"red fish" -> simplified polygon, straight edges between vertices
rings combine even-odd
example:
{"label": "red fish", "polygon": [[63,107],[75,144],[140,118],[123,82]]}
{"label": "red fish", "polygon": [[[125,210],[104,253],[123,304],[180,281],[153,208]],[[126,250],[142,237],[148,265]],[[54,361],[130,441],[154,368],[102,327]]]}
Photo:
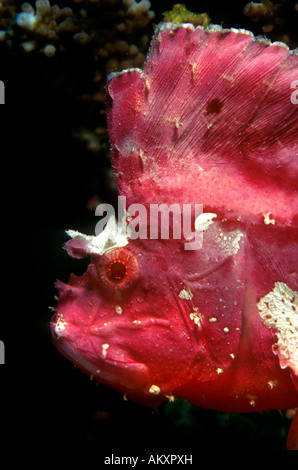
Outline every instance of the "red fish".
{"label": "red fish", "polygon": [[[188,204],[192,211],[192,231],[202,230],[203,244],[199,249],[186,249],[184,237],[150,238],[150,222],[142,237],[129,238],[117,235],[110,220],[102,233],[95,237],[69,232],[72,238],[67,245],[68,252],[76,258],[91,254],[91,264],[81,277],[72,275],[68,285],[58,282],[59,298],[51,326],[55,343],[59,350],[86,373],[143,404],[154,406],[171,397],[180,397],[200,407],[230,412],[244,412],[298,407],[298,191],[298,108],[297,104],[298,56],[283,44],[255,38],[250,32],[213,26],[205,29],[188,25],[161,24],[153,39],[144,70],[134,69],[111,75],[107,85],[107,113],[113,165],[119,194],[126,197],[127,206],[148,210],[154,205]],[[290,427],[287,445],[290,449],[298,448],[298,414]],[[202,204],[204,213],[195,218],[195,204]]]}

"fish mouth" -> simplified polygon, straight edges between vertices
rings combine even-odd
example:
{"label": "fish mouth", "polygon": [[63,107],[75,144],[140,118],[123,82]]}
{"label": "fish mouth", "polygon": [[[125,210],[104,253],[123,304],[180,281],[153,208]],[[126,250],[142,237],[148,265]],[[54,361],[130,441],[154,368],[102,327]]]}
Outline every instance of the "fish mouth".
{"label": "fish mouth", "polygon": [[148,377],[148,369],[145,364],[138,362],[117,344],[113,343],[113,349],[100,335],[83,335],[80,330],[80,334],[76,335],[73,326],[69,332],[66,327],[62,332],[58,322],[53,321],[51,324],[52,338],[53,342],[61,354],[71,361],[82,371],[99,382],[109,385],[118,390],[125,392],[131,389],[135,391],[136,387],[142,387],[147,383]]}

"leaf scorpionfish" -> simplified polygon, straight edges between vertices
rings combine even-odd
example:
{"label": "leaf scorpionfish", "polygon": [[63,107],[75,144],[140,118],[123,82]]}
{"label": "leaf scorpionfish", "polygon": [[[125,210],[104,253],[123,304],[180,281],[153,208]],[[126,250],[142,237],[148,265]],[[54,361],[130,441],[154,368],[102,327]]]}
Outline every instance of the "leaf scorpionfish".
{"label": "leaf scorpionfish", "polygon": [[[91,255],[91,261],[83,276],[72,275],[68,284],[58,281],[59,298],[51,324],[53,339],[60,352],[93,378],[145,405],[155,407],[170,397],[180,397],[200,407],[229,412],[245,412],[298,407],[298,191],[298,106],[293,97],[298,79],[298,54],[283,44],[256,37],[246,30],[226,29],[213,25],[205,29],[187,24],[162,23],[155,32],[144,69],[129,69],[109,76],[107,84],[107,113],[113,168],[119,193],[130,207],[174,204],[203,205],[203,214],[193,221],[195,229],[201,224],[203,240],[200,250],[186,250],[183,237],[117,237],[108,221],[104,231],[95,237],[69,231],[68,253],[76,258]],[[298,449],[298,412],[292,422],[287,441],[288,449]]]}

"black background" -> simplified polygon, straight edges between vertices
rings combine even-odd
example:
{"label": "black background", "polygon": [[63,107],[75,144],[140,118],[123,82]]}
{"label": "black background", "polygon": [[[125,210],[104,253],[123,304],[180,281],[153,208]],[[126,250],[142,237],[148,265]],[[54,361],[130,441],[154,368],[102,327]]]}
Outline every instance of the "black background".
{"label": "black background", "polygon": [[[68,95],[54,88],[44,77],[51,73],[48,58],[31,59],[26,55],[16,57],[8,51],[3,53],[0,66],[1,78],[5,83],[6,105],[0,107],[1,123],[1,139],[0,144],[2,192],[1,216],[2,280],[2,299],[0,339],[5,342],[6,364],[0,367],[1,393],[1,413],[7,420],[2,430],[10,442],[29,451],[32,447],[44,445],[48,448],[68,443],[76,449],[88,447],[96,453],[99,463],[110,454],[142,456],[150,452],[192,454],[196,460],[201,452],[222,448],[231,453],[235,450],[284,449],[289,422],[277,411],[247,415],[229,415],[208,410],[203,410],[181,403],[163,405],[156,411],[129,401],[124,401],[122,396],[107,387],[93,382],[59,354],[51,342],[49,323],[52,314],[48,307],[55,304],[55,279],[66,281],[72,271],[79,275],[85,270],[86,261],[79,262],[68,257],[62,246],[67,239],[64,231],[69,228],[93,234],[96,218],[87,208],[88,199],[98,193],[107,203],[114,198],[107,190],[106,174],[109,164],[102,156],[87,151],[84,145],[71,136],[78,114],[85,112],[84,105],[72,101]],[[246,1],[217,3],[203,1],[186,3],[190,10],[208,12],[213,22],[228,27],[241,27],[260,32],[259,28],[241,13]],[[152,0],[152,8],[156,13],[156,23],[161,19],[161,13],[170,8],[173,2]],[[72,64],[68,74],[77,74],[80,81],[83,71]]]}

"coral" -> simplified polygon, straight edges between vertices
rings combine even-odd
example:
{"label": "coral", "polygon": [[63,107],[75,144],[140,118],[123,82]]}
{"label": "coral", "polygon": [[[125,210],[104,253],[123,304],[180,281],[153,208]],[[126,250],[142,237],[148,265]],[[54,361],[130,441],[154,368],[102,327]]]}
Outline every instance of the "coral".
{"label": "coral", "polygon": [[125,22],[121,23],[117,27],[119,31],[124,30],[131,32],[135,29],[136,25],[139,27],[143,27],[147,25],[149,21],[153,19],[155,15],[153,11],[150,11],[151,4],[149,0],[142,0],[138,2],[134,0],[123,0],[123,5],[126,11],[126,16]]}
{"label": "coral", "polygon": [[245,5],[244,10],[244,14],[249,17],[255,22],[260,24],[262,30],[270,39],[282,41],[289,45],[292,49],[298,46],[298,32],[297,28],[298,16],[298,4],[296,0],[284,0],[279,3],[274,3],[269,0],[262,0],[261,3],[257,3],[251,2]]}
{"label": "coral", "polygon": [[[95,51],[101,59],[108,58],[114,62],[107,65],[107,71],[122,68],[121,61],[128,54],[127,62],[131,67],[144,61],[144,55],[136,57],[148,40],[141,39],[139,44],[134,44],[133,40],[136,32],[146,27],[154,17],[154,12],[150,10],[151,3],[147,0],[137,2],[133,0],[95,1],[86,1],[83,6],[81,1],[67,2],[72,6],[63,6],[63,0],[52,6],[49,0],[36,0],[35,5],[27,2],[20,5],[19,9],[8,0],[4,0],[0,11],[2,32],[1,39],[6,40],[9,36],[16,43],[21,38],[20,43],[27,53],[37,49],[52,58],[57,48],[62,51],[71,46],[68,41],[70,37],[77,44],[84,46],[93,42]],[[50,45],[53,47],[45,47],[45,43]]]}
{"label": "coral", "polygon": [[[25,33],[26,40],[21,44],[26,52],[30,52],[37,47],[37,39],[40,39],[39,50],[49,57],[54,57],[56,50],[56,44],[61,36],[71,34],[74,40],[77,40],[79,28],[75,19],[71,8],[67,7],[61,8],[57,5],[51,6],[49,0],[36,0],[34,9],[30,3],[23,3],[21,6],[21,12],[17,13],[15,20],[17,24]],[[85,34],[86,40],[90,40],[89,36],[85,33],[80,33],[79,38]]]}
{"label": "coral", "polygon": [[206,28],[210,23],[210,19],[207,13],[194,13],[188,10],[184,4],[177,4],[173,6],[172,10],[167,12],[163,13],[163,18],[165,22],[173,22],[177,24],[182,23],[190,23],[196,26],[201,25]]}
{"label": "coral", "polygon": [[31,65],[41,77],[39,83],[47,83],[50,88],[60,90],[72,100],[73,104],[79,101],[84,109],[78,117],[76,126],[72,136],[86,144],[86,148],[94,153],[103,150],[106,159],[108,152],[104,102],[106,77],[108,73],[131,67],[142,67],[152,30],[152,21],[155,15],[148,0],[137,2],[133,0],[68,0],[38,0],[34,2],[15,2],[11,0],[3,0],[0,4],[0,49],[6,53],[9,60],[17,61],[22,60],[28,62],[28,72]]}

